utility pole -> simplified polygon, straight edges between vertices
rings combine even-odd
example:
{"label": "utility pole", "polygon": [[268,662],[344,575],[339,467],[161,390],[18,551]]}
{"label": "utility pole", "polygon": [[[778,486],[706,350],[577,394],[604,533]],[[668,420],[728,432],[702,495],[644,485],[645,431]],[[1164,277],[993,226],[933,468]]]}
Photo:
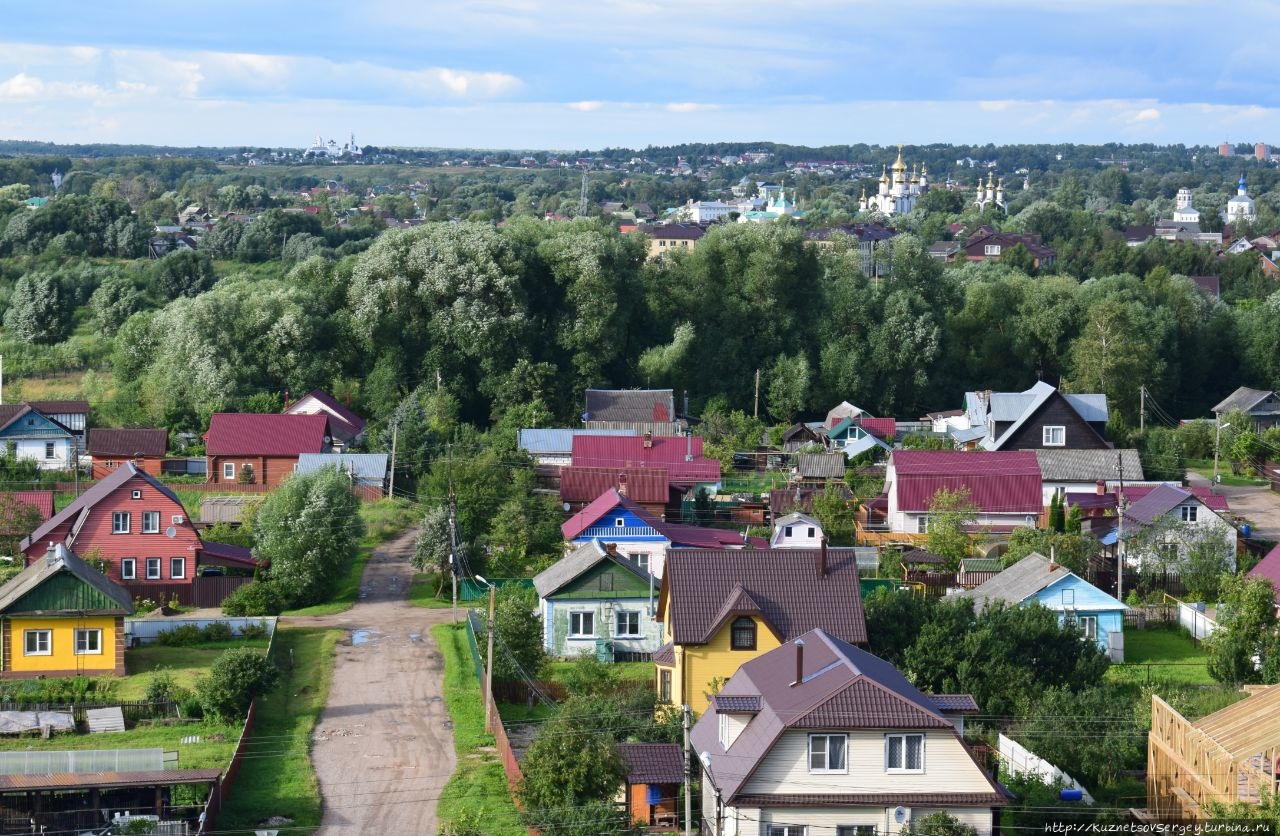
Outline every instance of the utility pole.
{"label": "utility pole", "polygon": [[758,419],[759,390],[760,382],[760,371],[758,368],[755,373],[755,393],[753,414],[753,418]]}
{"label": "utility pole", "polygon": [[394,498],[394,485],[396,462],[396,453],[398,434],[398,422],[393,424],[393,441],[391,454],[390,477],[388,492],[388,496]]}
{"label": "utility pole", "polygon": [[1140,435],[1145,436],[1145,398],[1146,392],[1145,385],[1140,385]]}
{"label": "utility pole", "polygon": [[1223,427],[1230,428],[1230,423],[1222,424],[1219,418],[1215,425],[1214,469],[1213,470],[1213,486],[1219,485],[1219,456],[1221,431]]}
{"label": "utility pole", "polygon": [[[487,645],[485,695],[485,733],[491,733],[493,726],[492,709],[493,703],[492,686],[494,639],[494,634],[496,630],[495,617],[495,586],[485,581],[489,588],[489,619],[487,627]],[[484,579],[477,575],[477,579]]]}
{"label": "utility pole", "polygon": [[1123,541],[1125,503],[1123,492],[1123,481],[1124,477],[1122,452],[1117,451],[1116,470],[1119,476],[1119,485],[1117,495],[1117,518],[1118,522],[1116,547],[1117,563],[1117,599],[1123,601],[1123,581],[1124,557],[1120,554]]}
{"label": "utility pole", "polygon": [[682,715],[684,762],[684,816],[685,820],[684,831],[684,836],[692,836],[692,803],[691,798],[692,776],[692,749],[690,739],[690,731],[692,723],[692,714],[691,707],[687,704],[682,706]]}
{"label": "utility pole", "polygon": [[456,517],[456,507],[452,476],[452,470],[451,443],[448,447],[448,474],[449,478],[448,519],[450,546],[450,570],[452,585],[452,608],[451,615],[453,620],[457,621],[457,585],[458,563],[458,543]]}

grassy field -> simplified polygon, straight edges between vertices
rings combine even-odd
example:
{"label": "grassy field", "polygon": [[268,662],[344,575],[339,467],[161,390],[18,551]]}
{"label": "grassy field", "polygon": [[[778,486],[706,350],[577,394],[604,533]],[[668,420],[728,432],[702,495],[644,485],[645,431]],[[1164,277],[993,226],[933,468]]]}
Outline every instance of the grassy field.
{"label": "grassy field", "polygon": [[491,749],[495,739],[484,731],[484,713],[479,686],[474,675],[464,627],[460,623],[434,626],[431,632],[441,650],[445,665],[444,696],[452,721],[458,763],[455,772],[442,792],[437,809],[437,818],[440,822],[474,826],[480,832],[501,836],[527,833],[520,820],[509,792],[503,767]]}
{"label": "grassy field", "polygon": [[[1218,470],[1221,485],[1241,487],[1250,486],[1265,486],[1269,484],[1267,480],[1234,475],[1231,470],[1231,463],[1220,459]],[[1213,459],[1188,459],[1186,463],[1187,469],[1211,480],[1213,479]]]}
{"label": "grassy field", "polygon": [[1183,630],[1157,629],[1125,630],[1125,663],[1110,665],[1106,678],[1115,682],[1141,685],[1159,683],[1187,685],[1211,685],[1216,683],[1207,672],[1207,652]]}
{"label": "grassy field", "polygon": [[173,676],[177,684],[188,689],[193,688],[196,678],[207,671],[210,665],[228,648],[245,646],[265,649],[269,643],[267,638],[202,644],[192,647],[167,647],[154,644],[126,650],[125,659],[127,677],[120,681],[115,695],[121,700],[132,701],[144,699],[146,689],[158,670],[164,669]]}
{"label": "grassy field", "polygon": [[279,628],[275,638],[272,656],[282,668],[281,686],[259,702],[257,720],[246,758],[217,823],[219,833],[252,832],[255,824],[272,816],[284,816],[294,820],[288,831],[318,826],[322,813],[318,784],[309,757],[312,731],[327,699],[334,662],[334,647],[343,631],[305,628]]}
{"label": "grassy field", "polygon": [[[450,586],[447,582],[441,587],[441,579],[439,573],[416,573],[412,578],[408,594],[408,599],[411,604],[425,608],[440,609],[449,609],[452,605],[452,594]],[[466,605],[459,602],[459,613],[462,613]],[[436,597],[436,591],[438,587],[442,589],[441,597]]]}

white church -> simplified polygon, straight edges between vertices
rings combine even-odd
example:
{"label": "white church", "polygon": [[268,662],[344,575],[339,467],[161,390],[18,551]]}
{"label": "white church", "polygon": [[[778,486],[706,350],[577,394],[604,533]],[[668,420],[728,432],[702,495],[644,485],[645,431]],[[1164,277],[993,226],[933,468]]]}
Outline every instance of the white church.
{"label": "white church", "polygon": [[906,173],[906,165],[902,157],[902,146],[898,145],[898,158],[892,166],[892,179],[887,171],[882,171],[877,194],[868,198],[864,189],[859,204],[859,212],[875,212],[889,217],[910,212],[921,194],[928,188],[927,171],[922,164],[917,175],[914,165],[909,180]]}

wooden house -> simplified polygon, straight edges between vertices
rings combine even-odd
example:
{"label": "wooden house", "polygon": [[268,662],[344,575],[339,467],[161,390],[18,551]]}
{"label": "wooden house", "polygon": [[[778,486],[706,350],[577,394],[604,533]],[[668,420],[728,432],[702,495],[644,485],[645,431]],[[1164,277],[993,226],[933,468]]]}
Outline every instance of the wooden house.
{"label": "wooden house", "polygon": [[126,429],[94,428],[88,431],[87,451],[91,458],[91,478],[96,480],[104,478],[126,461],[132,461],[138,469],[159,477],[162,473],[163,462],[168,448],[168,432],[160,428],[130,428]]}
{"label": "wooden house", "polygon": [[245,483],[277,487],[293,474],[301,453],[331,453],[333,446],[329,415],[322,413],[301,415],[283,414],[216,413],[211,416],[209,431],[205,434],[208,481],[212,483]]}
{"label": "wooden house", "polygon": [[618,747],[628,771],[624,803],[632,822],[644,828],[675,830],[679,820],[679,792],[684,776],[685,759],[679,745],[655,743],[623,743]]}

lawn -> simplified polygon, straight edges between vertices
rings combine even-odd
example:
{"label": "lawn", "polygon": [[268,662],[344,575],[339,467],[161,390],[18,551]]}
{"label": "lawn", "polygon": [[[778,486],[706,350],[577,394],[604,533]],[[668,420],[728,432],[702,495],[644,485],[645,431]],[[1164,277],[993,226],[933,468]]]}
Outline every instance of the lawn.
{"label": "lawn", "polygon": [[197,677],[206,672],[211,664],[228,648],[245,646],[266,649],[269,639],[264,638],[202,644],[190,647],[171,647],[155,644],[125,650],[125,659],[127,677],[121,680],[116,691],[117,698],[123,701],[135,701],[144,699],[146,689],[158,669],[163,669],[172,674],[177,684],[188,689],[193,688]]}
{"label": "lawn", "polygon": [[[144,722],[124,732],[93,734],[66,734],[54,735],[47,740],[30,736],[0,738],[0,751],[50,750],[54,751],[129,748],[158,748],[178,753],[178,769],[225,768],[234,753],[240,733],[241,724],[226,724],[200,720],[178,721]],[[182,744],[183,737],[199,736],[200,743]]]}
{"label": "lawn", "polygon": [[1207,652],[1184,631],[1177,629],[1154,628],[1143,630],[1125,630],[1125,663],[1111,665],[1107,673],[1108,680],[1120,683],[1138,684],[1161,683],[1184,685],[1209,685],[1216,684],[1207,672]]}
{"label": "lawn", "polygon": [[[408,596],[409,602],[415,606],[437,609],[446,609],[452,607],[452,592],[450,584],[446,583],[441,588],[441,579],[439,573],[421,573],[415,573],[411,581]],[[459,602],[459,611],[460,617],[467,604]],[[436,596],[437,589],[441,589],[441,597]]]}
{"label": "lawn", "polygon": [[281,686],[260,701],[254,732],[244,761],[217,823],[219,832],[252,832],[256,824],[272,816],[284,816],[293,820],[288,831],[318,827],[322,814],[319,789],[309,756],[312,732],[328,696],[334,662],[334,647],[343,631],[306,628],[279,628],[274,639],[273,657],[282,670]]}
{"label": "lawn", "polygon": [[484,710],[468,647],[465,628],[461,623],[434,626],[431,632],[442,653],[445,668],[444,697],[452,722],[458,763],[453,775],[441,794],[437,808],[438,822],[472,826],[487,834],[526,834],[509,792],[503,766],[493,752],[494,738],[484,731]]}

